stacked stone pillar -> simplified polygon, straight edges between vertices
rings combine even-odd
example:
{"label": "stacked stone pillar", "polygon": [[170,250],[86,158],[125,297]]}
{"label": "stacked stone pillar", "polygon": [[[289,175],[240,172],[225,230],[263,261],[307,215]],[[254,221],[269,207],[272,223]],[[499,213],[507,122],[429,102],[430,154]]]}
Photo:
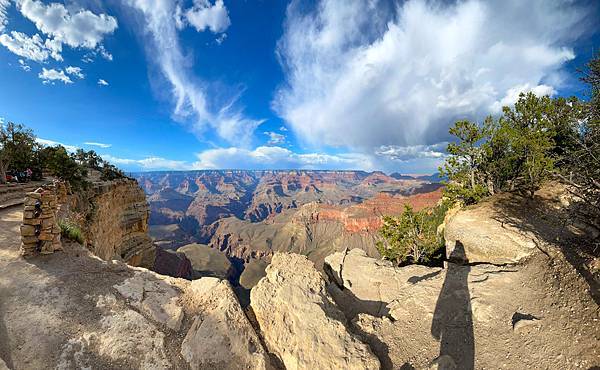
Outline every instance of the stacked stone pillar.
{"label": "stacked stone pillar", "polygon": [[41,254],[50,254],[62,249],[60,238],[61,231],[57,221],[58,202],[57,201],[57,184],[43,186],[32,192],[26,194],[23,216],[23,223],[21,226],[21,232],[22,244],[21,249],[24,256],[33,256]]}

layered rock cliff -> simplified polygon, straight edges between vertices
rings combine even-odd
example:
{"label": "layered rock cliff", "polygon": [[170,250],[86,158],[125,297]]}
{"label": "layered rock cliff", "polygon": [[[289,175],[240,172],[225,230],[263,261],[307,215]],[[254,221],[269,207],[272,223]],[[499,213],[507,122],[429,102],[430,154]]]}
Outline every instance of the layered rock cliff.
{"label": "layered rock cliff", "polygon": [[125,178],[111,181],[93,182],[89,189],[77,192],[69,196],[59,215],[59,219],[66,219],[77,224],[82,230],[86,245],[93,254],[105,260],[120,259],[134,266],[150,267],[154,264],[155,248],[148,234],[149,207],[144,193],[136,180]]}

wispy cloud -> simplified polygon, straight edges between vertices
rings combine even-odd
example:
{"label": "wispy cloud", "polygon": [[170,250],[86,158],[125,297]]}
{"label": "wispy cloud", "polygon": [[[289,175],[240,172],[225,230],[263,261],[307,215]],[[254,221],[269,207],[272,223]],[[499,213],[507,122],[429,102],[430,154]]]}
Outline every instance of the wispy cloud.
{"label": "wispy cloud", "polygon": [[20,68],[27,72],[31,71],[31,67],[22,59],[19,59],[18,63],[19,61]]}
{"label": "wispy cloud", "polygon": [[60,142],[55,141],[41,138],[36,138],[36,142],[41,145],[46,146],[59,146],[57,145],[63,146],[66,150],[70,152],[74,152],[78,149],[79,149],[77,146],[65,144]]}
{"label": "wispy cloud", "polygon": [[108,148],[112,146],[112,144],[101,143],[97,142],[84,142],[85,145],[92,146],[96,146],[102,148]]}
{"label": "wispy cloud", "polygon": [[269,136],[268,146],[269,145],[280,145],[285,143],[285,139],[286,139],[285,135],[274,132],[271,132],[267,131],[269,132],[264,132],[265,135]]}
{"label": "wispy cloud", "polygon": [[97,83],[98,85],[105,86],[109,86],[109,84],[106,80],[102,79],[99,79]]}
{"label": "wispy cloud", "polygon": [[[209,94],[207,90],[209,85],[204,83],[195,76],[190,65],[190,60],[182,51],[178,31],[188,23],[180,19],[187,13],[180,8],[180,2],[167,0],[127,0],[128,4],[139,11],[143,18],[143,34],[148,37],[147,54],[149,59],[159,67],[162,75],[170,86],[170,90],[174,103],[174,118],[185,123],[191,123],[192,131],[201,137],[205,134],[207,128],[211,128],[223,139],[231,143],[242,145],[250,145],[254,131],[263,121],[246,117],[242,110],[237,104],[238,94],[230,98],[219,101],[213,99],[209,101],[209,96],[215,96],[220,94]],[[230,24],[224,21],[225,4],[218,0],[212,8],[217,7],[220,21],[208,21],[201,24],[206,26],[198,29],[208,28],[215,32],[223,30]],[[196,1],[194,9],[199,7],[204,9],[209,6],[207,1]]]}
{"label": "wispy cloud", "polygon": [[187,170],[192,169],[192,165],[184,161],[171,160],[160,157],[149,157],[141,159],[131,159],[115,157],[108,154],[102,154],[101,157],[107,161],[116,165],[126,166],[139,168],[143,170]]}

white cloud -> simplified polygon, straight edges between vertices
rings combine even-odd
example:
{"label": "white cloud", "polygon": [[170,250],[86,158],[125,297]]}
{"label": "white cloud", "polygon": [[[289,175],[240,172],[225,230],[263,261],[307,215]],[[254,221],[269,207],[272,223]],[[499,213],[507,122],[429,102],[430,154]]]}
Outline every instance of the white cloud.
{"label": "white cloud", "polygon": [[51,36],[55,39],[72,47],[81,47],[91,49],[95,49],[101,42],[106,35],[113,33],[117,26],[117,19],[106,14],[101,14],[97,15],[88,10],[81,9],[76,11],[71,11],[62,4],[58,3],[51,3],[47,5],[38,0],[17,0],[18,8],[22,15],[32,21],[40,31]]}
{"label": "white cloud", "polygon": [[[229,18],[227,9],[224,4],[223,0],[216,0],[213,6],[209,0],[194,0],[194,4],[192,8],[188,9],[185,13],[186,20],[200,32],[209,29],[214,33],[220,33],[226,31],[231,23]],[[217,38],[217,42],[220,44],[224,39],[222,39],[220,43]]]}
{"label": "white cloud", "polygon": [[278,129],[283,132],[288,131],[288,129],[284,126],[282,126]]}
{"label": "white cloud", "polygon": [[8,23],[8,19],[7,14],[8,10],[7,10],[10,5],[10,0],[0,0],[0,33],[2,33]]}
{"label": "white cloud", "polygon": [[50,39],[43,40],[37,33],[30,37],[24,33],[13,31],[9,34],[0,34],[0,43],[12,52],[18,56],[38,62],[44,62],[50,57],[51,57],[58,61],[62,61],[61,50],[61,45]]}
{"label": "white cloud", "polygon": [[286,139],[285,135],[274,132],[264,132],[265,135],[269,136],[268,146],[269,145],[280,145],[285,143],[285,139]]}
{"label": "white cloud", "polygon": [[104,86],[108,86],[109,84],[108,82],[103,79],[99,79],[97,83],[99,85]]}
{"label": "white cloud", "polygon": [[226,32],[221,34],[214,40],[216,41],[218,45],[220,45],[226,40],[227,36]]}
{"label": "white cloud", "polygon": [[551,86],[545,85],[531,86],[527,83],[513,87],[512,87],[506,91],[506,95],[500,100],[493,103],[491,109],[493,113],[497,113],[501,112],[503,106],[512,106],[518,99],[520,93],[524,93],[533,92],[537,96],[543,96],[545,95],[552,96],[556,94],[556,90]]}
{"label": "white cloud", "polygon": [[448,144],[449,143],[444,142],[439,144],[429,145],[397,146],[393,145],[386,145],[382,146],[375,152],[377,156],[386,157],[395,161],[405,161],[424,158],[443,158],[445,155],[445,150]]}
{"label": "white cloud", "polygon": [[103,148],[108,148],[112,146],[112,144],[101,143],[97,142],[84,142],[85,145],[91,146],[95,146]]}
{"label": "white cloud", "polygon": [[69,74],[77,77],[80,79],[84,79],[85,77],[85,76],[82,72],[81,68],[80,67],[68,66],[65,70],[67,74]]}
{"label": "white cloud", "polygon": [[66,150],[70,152],[74,152],[79,148],[76,146],[70,145],[55,141],[46,139],[38,138],[36,138],[36,142],[41,145],[46,146],[55,146],[59,145],[65,147]]}
{"label": "white cloud", "polygon": [[31,71],[31,67],[24,61],[25,60],[19,59],[19,64],[22,69],[27,72]]}
{"label": "white cloud", "polygon": [[72,84],[73,82],[65,73],[63,70],[49,69],[43,68],[41,73],[38,74],[38,77],[43,80],[44,84],[54,83],[54,81],[60,81],[66,84]]}
{"label": "white cloud", "polygon": [[177,17],[179,2],[164,0],[127,0],[128,4],[139,11],[143,16],[144,35],[151,37],[147,46],[147,55],[159,68],[162,75],[168,83],[170,92],[175,103],[174,112],[174,118],[185,123],[191,123],[191,130],[199,136],[204,136],[208,128],[212,129],[222,138],[229,142],[239,145],[249,145],[252,139],[253,132],[263,121],[245,117],[241,109],[235,106],[240,94],[231,97],[213,101],[209,101],[209,97],[223,95],[223,91],[208,93],[209,84],[200,81],[193,73],[190,59],[183,52],[179,40],[178,30],[183,26]]}
{"label": "white cloud", "polygon": [[198,169],[293,169],[297,168],[304,169],[356,169],[371,170],[375,167],[370,157],[361,154],[351,153],[332,155],[317,153],[297,154],[285,148],[274,146],[261,146],[251,150],[233,147],[227,148],[209,149],[198,154],[198,161],[193,164],[193,168]]}
{"label": "white cloud", "polygon": [[557,2],[512,0],[497,2],[470,0],[454,2],[411,0],[394,5],[376,0],[367,1],[319,0],[314,10],[307,9],[304,2],[294,1],[289,5],[283,36],[278,44],[277,52],[285,72],[286,83],[277,93],[272,106],[302,141],[315,146],[326,145],[345,147],[364,153],[374,153],[384,146],[401,146],[429,145],[448,140],[448,127],[458,118],[478,119],[495,110],[498,102],[510,102],[511,89],[522,85],[537,92],[550,92],[557,87],[547,81],[557,81],[556,77],[565,62],[574,58],[574,52],[568,46],[586,30],[592,31],[592,15],[588,10],[570,1]]}
{"label": "white cloud", "polygon": [[107,161],[116,165],[139,167],[144,170],[187,170],[191,169],[191,165],[184,161],[171,160],[159,157],[150,157],[138,160],[134,159],[128,159],[115,157],[107,154],[104,154],[100,156]]}

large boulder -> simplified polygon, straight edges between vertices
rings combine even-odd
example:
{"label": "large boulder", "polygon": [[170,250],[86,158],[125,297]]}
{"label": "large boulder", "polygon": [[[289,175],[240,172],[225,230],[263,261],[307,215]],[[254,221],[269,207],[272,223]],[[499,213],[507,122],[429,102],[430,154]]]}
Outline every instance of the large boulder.
{"label": "large boulder", "polygon": [[200,311],[197,315],[181,346],[181,353],[192,369],[207,368],[252,369],[265,369],[270,367],[269,358],[261,343],[259,338],[250,324],[241,308],[231,287],[227,281],[206,277],[192,282],[190,288],[194,305],[200,307]]}
{"label": "large boulder", "polygon": [[389,261],[379,260],[368,257],[365,251],[361,249],[353,249],[349,251],[337,252],[325,258],[324,270],[336,285],[330,285],[329,290],[349,318],[353,317],[359,313],[367,313],[374,316],[385,316],[389,311],[387,305],[402,295],[405,289],[421,279],[435,276],[441,273],[443,269],[416,265],[412,265],[400,268],[394,267]]}
{"label": "large boulder", "polygon": [[[446,244],[446,251],[447,257],[460,262],[503,264],[517,263],[530,256],[536,251],[536,246],[540,241],[535,234],[527,229],[526,225],[513,218],[509,219],[496,198],[486,202],[460,210],[445,220],[444,236]],[[462,247],[461,251],[456,250],[457,245]]]}
{"label": "large boulder", "polygon": [[325,282],[312,263],[306,257],[295,254],[278,253],[273,256],[271,264],[266,268],[266,276],[251,290],[251,305],[268,349],[279,357],[287,369],[379,369],[380,363],[371,350],[346,328],[344,315],[336,306],[327,291]]}

